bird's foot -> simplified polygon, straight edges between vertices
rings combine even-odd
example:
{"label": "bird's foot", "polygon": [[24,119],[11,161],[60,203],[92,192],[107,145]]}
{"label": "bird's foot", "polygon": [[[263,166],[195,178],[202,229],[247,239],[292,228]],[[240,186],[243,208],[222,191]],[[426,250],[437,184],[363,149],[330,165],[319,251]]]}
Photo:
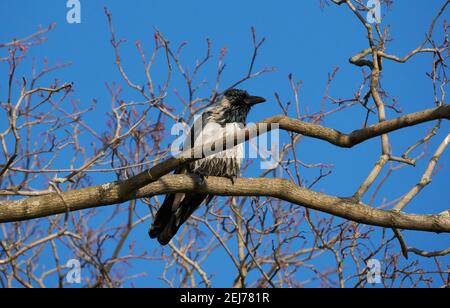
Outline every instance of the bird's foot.
{"label": "bird's foot", "polygon": [[232,175],[230,176],[226,176],[226,178],[230,180],[232,183],[234,185],[237,179],[237,176],[236,175]]}
{"label": "bird's foot", "polygon": [[201,174],[197,174],[197,175],[200,179],[200,184],[203,185],[206,183],[207,175]]}

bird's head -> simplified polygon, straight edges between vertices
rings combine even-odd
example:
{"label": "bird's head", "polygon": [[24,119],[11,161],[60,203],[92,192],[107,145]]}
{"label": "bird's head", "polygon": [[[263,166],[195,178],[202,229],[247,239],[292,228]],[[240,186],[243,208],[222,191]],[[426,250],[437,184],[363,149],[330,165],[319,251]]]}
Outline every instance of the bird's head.
{"label": "bird's head", "polygon": [[248,114],[252,107],[257,104],[262,103],[266,101],[264,98],[250,95],[249,93],[243,90],[235,89],[229,89],[224,92],[223,96],[218,105],[211,109],[208,113],[210,116],[211,120],[221,124],[232,123],[234,122],[245,123]]}
{"label": "bird's head", "polygon": [[230,89],[224,92],[224,98],[226,98],[232,107],[233,106],[242,106],[251,107],[257,104],[262,103],[266,101],[264,98],[258,96],[254,96],[250,95],[247,91],[238,89]]}

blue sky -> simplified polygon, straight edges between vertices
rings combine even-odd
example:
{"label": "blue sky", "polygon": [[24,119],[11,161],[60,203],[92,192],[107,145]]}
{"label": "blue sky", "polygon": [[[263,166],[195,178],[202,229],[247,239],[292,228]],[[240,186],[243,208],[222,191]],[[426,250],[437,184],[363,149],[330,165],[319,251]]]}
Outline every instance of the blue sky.
{"label": "blue sky", "polygon": [[[290,1],[277,2],[268,0],[254,1],[154,1],[82,0],[82,24],[70,24],[66,22],[66,0],[29,0],[11,1],[1,0],[0,5],[0,43],[27,36],[38,28],[56,22],[58,27],[49,34],[49,41],[33,49],[32,56],[38,59],[48,58],[51,63],[73,62],[72,66],[61,71],[54,76],[64,81],[73,81],[75,85],[74,98],[86,107],[93,98],[98,99],[97,112],[86,119],[89,123],[103,127],[98,117],[110,109],[110,99],[104,82],[122,82],[114,64],[114,54],[109,41],[109,34],[103,9],[106,5],[113,14],[116,36],[128,39],[122,50],[124,65],[133,80],[144,80],[139,57],[134,47],[134,41],[141,40],[146,48],[151,48],[153,29],[158,28],[173,44],[189,42],[181,59],[191,66],[205,53],[206,38],[212,39],[213,54],[217,58],[221,47],[229,49],[226,59],[227,66],[222,83],[223,87],[232,83],[246,73],[251,53],[250,27],[254,25],[259,36],[268,38],[261,51],[256,64],[257,68],[276,67],[277,71],[250,81],[243,86],[251,92],[268,98],[270,104],[251,112],[250,121],[257,121],[281,112],[274,100],[274,93],[278,92],[284,101],[293,100],[287,76],[291,73],[303,83],[300,94],[301,110],[318,110],[324,93],[328,75],[336,66],[340,69],[329,95],[338,98],[350,98],[356,90],[361,80],[360,69],[348,64],[348,58],[368,46],[362,27],[348,10],[334,5],[321,9],[318,0]],[[310,163],[324,162],[336,165],[332,176],[324,180],[316,189],[340,196],[351,195],[371,169],[379,154],[379,140],[374,140],[350,150],[333,148],[329,145],[315,140],[302,142],[301,160]],[[408,113],[433,107],[432,85],[425,74],[431,67],[429,56],[418,56],[406,65],[385,62],[382,85],[399,101],[400,107]],[[391,26],[392,41],[388,45],[390,53],[401,55],[418,46],[442,1],[397,0],[382,24]],[[407,210],[422,213],[436,213],[450,208],[449,196],[447,192],[450,156],[447,152],[441,159],[442,168],[429,188],[425,189]],[[422,160],[416,169],[406,168],[396,174],[387,184],[381,196],[399,197],[417,183],[426,166],[426,160]],[[327,119],[325,125],[347,132],[361,127],[365,114],[363,108],[354,108]],[[434,235],[406,232],[408,244],[424,249],[436,250],[448,247],[449,235]],[[399,154],[431,128],[431,123],[390,135],[393,151]],[[151,251],[155,244],[149,242],[144,228],[134,235],[137,243]],[[431,143],[432,152],[449,130],[449,125],[445,122],[439,134]],[[226,286],[228,281],[225,274],[215,279],[215,286]],[[141,286],[158,286],[159,282],[139,280]],[[180,80],[175,80],[175,87],[185,94],[186,90]],[[220,264],[220,260],[212,258],[207,265],[213,268]],[[0,94],[3,98],[5,79],[0,77]],[[136,264],[136,272],[145,268],[144,264]],[[209,78],[207,69],[198,79]],[[215,85],[211,82],[204,90],[208,91]],[[5,67],[1,67],[0,76],[5,76]],[[388,117],[396,117],[395,113],[389,110]],[[442,32],[440,23],[436,37]],[[108,178],[97,178],[102,182]]]}

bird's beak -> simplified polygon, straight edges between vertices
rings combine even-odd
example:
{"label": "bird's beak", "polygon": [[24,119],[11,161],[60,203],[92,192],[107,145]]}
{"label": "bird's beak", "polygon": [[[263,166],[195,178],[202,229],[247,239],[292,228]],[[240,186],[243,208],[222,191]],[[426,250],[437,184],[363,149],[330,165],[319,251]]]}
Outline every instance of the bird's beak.
{"label": "bird's beak", "polygon": [[266,102],[266,99],[262,97],[254,96],[250,96],[246,98],[245,101],[248,105],[254,105]]}

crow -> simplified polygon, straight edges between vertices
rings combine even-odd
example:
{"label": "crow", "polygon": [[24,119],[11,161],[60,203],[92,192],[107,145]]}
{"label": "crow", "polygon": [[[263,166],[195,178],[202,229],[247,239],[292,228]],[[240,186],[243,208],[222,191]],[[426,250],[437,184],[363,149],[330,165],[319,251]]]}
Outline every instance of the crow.
{"label": "crow", "polygon": [[[241,129],[245,126],[248,113],[254,105],[265,102],[264,98],[250,95],[247,91],[236,89],[226,90],[219,102],[212,108],[202,113],[194,123],[187,137],[188,147],[193,147],[215,141],[225,134],[234,133]],[[206,205],[211,201],[212,197],[204,194],[180,193],[166,195],[164,202],[157,213],[148,234],[152,239],[156,238],[161,245],[167,245],[181,227],[206,198]],[[238,177],[243,158],[243,143],[234,147],[212,155],[176,169],[173,174],[193,174],[203,178],[208,176],[227,177],[233,181]]]}

